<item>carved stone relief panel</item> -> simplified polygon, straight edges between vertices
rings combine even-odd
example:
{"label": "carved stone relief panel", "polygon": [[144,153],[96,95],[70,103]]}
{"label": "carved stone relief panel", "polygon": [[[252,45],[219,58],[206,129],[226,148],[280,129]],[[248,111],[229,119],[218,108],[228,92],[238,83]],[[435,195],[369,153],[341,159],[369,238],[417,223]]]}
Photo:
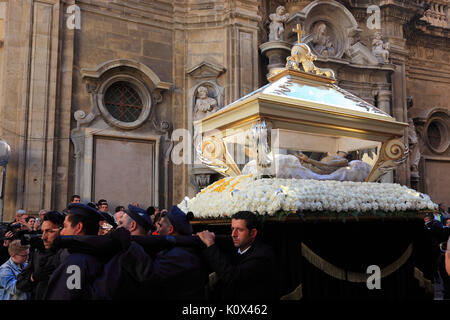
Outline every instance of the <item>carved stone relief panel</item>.
{"label": "carved stone relief panel", "polygon": [[330,24],[324,21],[317,21],[311,28],[312,39],[309,41],[312,45],[312,50],[320,56],[325,57],[335,57],[337,53],[337,48],[338,44],[337,41],[336,36],[332,27],[330,27]]}
{"label": "carved stone relief panel", "polygon": [[350,11],[337,1],[317,0],[306,5],[299,11],[290,14],[293,15],[287,20],[286,30],[289,30],[288,37],[290,41],[295,41],[294,35],[290,30],[298,23],[302,25],[302,29],[306,30],[306,34],[303,39],[303,42],[308,43],[313,51],[321,58],[327,58],[342,59],[347,50],[358,41],[361,30],[356,20]]}

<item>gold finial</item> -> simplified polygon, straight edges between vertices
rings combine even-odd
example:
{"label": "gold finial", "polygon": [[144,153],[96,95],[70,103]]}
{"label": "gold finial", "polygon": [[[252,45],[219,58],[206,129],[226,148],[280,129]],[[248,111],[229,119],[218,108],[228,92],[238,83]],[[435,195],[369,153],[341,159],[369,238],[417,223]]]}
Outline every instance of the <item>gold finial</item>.
{"label": "gold finial", "polygon": [[301,29],[301,25],[299,24],[297,24],[295,29],[291,30],[295,33],[297,33],[298,41],[298,43],[301,43],[301,37],[305,34],[303,30]]}

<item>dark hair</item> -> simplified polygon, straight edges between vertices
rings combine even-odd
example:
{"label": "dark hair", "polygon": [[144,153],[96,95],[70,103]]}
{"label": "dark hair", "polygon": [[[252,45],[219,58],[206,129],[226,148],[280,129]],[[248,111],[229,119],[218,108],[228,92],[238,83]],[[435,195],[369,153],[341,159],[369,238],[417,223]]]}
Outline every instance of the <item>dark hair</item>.
{"label": "dark hair", "polygon": [[98,206],[99,206],[106,203],[106,205],[107,203],[108,205],[107,200],[103,199],[101,199],[97,202]]}
{"label": "dark hair", "polygon": [[83,229],[86,235],[97,235],[99,230],[99,222],[96,220],[77,214],[70,214],[69,212],[68,219],[70,222],[72,227],[75,227],[80,221],[83,225]]}
{"label": "dark hair", "polygon": [[125,207],[123,206],[117,206],[115,209],[115,213],[119,212],[120,211],[124,211],[125,209]]}
{"label": "dark hair", "polygon": [[148,215],[153,215],[156,211],[155,207],[151,206],[147,208],[146,211]]}
{"label": "dark hair", "polygon": [[58,227],[63,227],[63,224],[65,219],[65,215],[62,213],[58,211],[50,211],[46,213],[43,218],[43,221],[49,221],[56,225],[60,226]]}
{"label": "dark hair", "polygon": [[72,195],[71,197],[71,201],[72,203],[74,199],[77,198],[81,199],[81,197],[80,196],[75,194],[76,195]]}
{"label": "dark hair", "polygon": [[253,212],[247,211],[239,211],[232,216],[231,219],[241,219],[246,221],[246,226],[249,230],[256,229],[259,231],[261,230],[261,226],[259,221],[257,217]]}
{"label": "dark hair", "polygon": [[347,153],[345,157],[346,160],[349,161],[349,162],[354,160],[355,158],[352,153]]}
{"label": "dark hair", "polygon": [[37,219],[33,216],[27,216],[29,217],[25,218],[25,221],[28,223],[30,219]]}
{"label": "dark hair", "polygon": [[98,205],[96,203],[92,202],[88,202],[87,205],[97,210],[98,210]]}

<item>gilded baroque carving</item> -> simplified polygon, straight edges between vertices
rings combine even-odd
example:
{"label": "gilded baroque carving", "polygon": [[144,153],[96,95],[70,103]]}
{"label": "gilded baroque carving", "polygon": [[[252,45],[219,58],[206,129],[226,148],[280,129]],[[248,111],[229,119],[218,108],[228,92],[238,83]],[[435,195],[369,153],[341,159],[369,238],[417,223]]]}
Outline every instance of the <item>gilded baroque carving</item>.
{"label": "gilded baroque carving", "polygon": [[301,43],[301,37],[302,31],[299,24],[297,28],[292,30],[298,34],[298,43],[293,46],[291,51],[291,55],[286,60],[286,68],[301,71],[299,66],[301,64],[305,72],[311,73],[319,75],[323,75],[327,77],[336,78],[333,70],[325,68],[319,68],[314,65],[314,61],[318,58],[311,51],[308,45]]}
{"label": "gilded baroque carving", "polygon": [[408,155],[408,147],[404,145],[402,141],[398,139],[393,139],[383,143],[381,147],[380,154],[377,161],[373,167],[372,170],[366,180],[366,182],[375,182],[379,180],[383,175],[392,170],[405,161]]}
{"label": "gilded baroque carving", "polygon": [[201,142],[197,144],[196,148],[196,152],[198,157],[202,164],[216,171],[225,176],[236,176],[241,174],[240,170],[229,153],[226,145],[222,140],[212,136],[204,138]]}

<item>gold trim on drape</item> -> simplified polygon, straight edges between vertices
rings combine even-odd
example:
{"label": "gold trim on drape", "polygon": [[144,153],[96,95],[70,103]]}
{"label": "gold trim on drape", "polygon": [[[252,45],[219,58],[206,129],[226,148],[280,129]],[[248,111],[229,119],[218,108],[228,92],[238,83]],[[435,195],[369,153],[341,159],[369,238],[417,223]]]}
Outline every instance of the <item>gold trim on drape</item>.
{"label": "gold trim on drape", "polygon": [[[301,243],[302,249],[302,256],[309,262],[317,268],[336,279],[350,281],[348,282],[362,283],[366,282],[368,278],[368,274],[366,273],[348,272],[343,269],[339,268],[328,262],[319,256],[303,243]],[[388,276],[399,269],[410,257],[412,253],[412,244],[410,244],[404,253],[394,262],[381,270],[381,278]]]}
{"label": "gold trim on drape", "polygon": [[414,270],[414,275],[415,279],[417,279],[419,283],[419,286],[423,288],[429,293],[434,293],[434,285],[429,279],[425,278],[423,272],[419,269],[415,267]]}

